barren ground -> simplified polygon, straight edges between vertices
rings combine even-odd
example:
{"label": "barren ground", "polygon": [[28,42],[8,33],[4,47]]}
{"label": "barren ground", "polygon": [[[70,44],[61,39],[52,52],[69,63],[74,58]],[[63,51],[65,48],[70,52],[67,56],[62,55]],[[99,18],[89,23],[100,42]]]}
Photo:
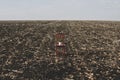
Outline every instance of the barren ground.
{"label": "barren ground", "polygon": [[[120,22],[100,21],[21,21],[23,22],[17,21],[10,22],[8,21],[1,21],[0,24],[0,80],[120,80]],[[55,55],[54,44],[55,40],[54,35],[58,32],[59,32],[61,31],[65,34],[66,50],[66,56],[63,56],[61,61],[56,62]]]}

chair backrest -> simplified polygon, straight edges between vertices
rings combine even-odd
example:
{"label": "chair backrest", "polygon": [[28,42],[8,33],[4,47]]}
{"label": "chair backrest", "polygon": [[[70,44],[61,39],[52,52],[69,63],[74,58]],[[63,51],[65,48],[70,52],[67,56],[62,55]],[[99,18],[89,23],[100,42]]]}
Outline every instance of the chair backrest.
{"label": "chair backrest", "polygon": [[55,44],[62,43],[62,46],[64,44],[65,46],[65,37],[64,33],[57,33],[55,36]]}
{"label": "chair backrest", "polygon": [[64,38],[64,34],[62,33],[57,33],[56,36],[58,38]]}

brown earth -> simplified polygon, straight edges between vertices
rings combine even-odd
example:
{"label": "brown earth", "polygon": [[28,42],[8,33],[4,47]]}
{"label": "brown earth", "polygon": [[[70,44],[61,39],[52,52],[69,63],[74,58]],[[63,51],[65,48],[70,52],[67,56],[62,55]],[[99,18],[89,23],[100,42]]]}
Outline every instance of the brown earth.
{"label": "brown earth", "polygon": [[[11,21],[1,21],[0,24],[0,80],[120,80],[120,22],[104,21]],[[65,34],[66,50],[66,55],[62,57],[62,59],[63,60],[59,61],[59,55],[58,57],[57,55],[58,61],[56,61],[55,50],[55,45],[54,47],[55,40],[54,35],[59,32],[61,32],[61,31]]]}

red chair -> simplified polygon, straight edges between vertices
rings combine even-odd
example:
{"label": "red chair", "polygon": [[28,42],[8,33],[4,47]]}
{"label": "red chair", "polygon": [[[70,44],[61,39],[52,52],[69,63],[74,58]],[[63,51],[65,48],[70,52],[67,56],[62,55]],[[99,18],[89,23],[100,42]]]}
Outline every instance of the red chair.
{"label": "red chair", "polygon": [[56,55],[64,55],[66,50],[65,47],[66,47],[65,42],[64,38],[65,40],[65,35],[62,33],[57,33],[55,36],[55,49]]}

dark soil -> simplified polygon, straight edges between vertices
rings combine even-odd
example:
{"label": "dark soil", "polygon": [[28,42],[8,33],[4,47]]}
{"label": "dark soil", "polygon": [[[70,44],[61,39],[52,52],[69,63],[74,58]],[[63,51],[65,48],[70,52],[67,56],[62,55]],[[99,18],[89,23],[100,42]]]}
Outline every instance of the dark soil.
{"label": "dark soil", "polygon": [[[0,24],[0,80],[120,80],[120,22],[116,22],[93,21],[12,21],[14,22],[8,21],[1,21]],[[55,44],[55,39],[54,35],[59,32],[63,32],[65,35],[66,50],[66,54],[60,57],[55,55],[55,49],[54,42]],[[62,60],[59,59],[61,58]]]}

